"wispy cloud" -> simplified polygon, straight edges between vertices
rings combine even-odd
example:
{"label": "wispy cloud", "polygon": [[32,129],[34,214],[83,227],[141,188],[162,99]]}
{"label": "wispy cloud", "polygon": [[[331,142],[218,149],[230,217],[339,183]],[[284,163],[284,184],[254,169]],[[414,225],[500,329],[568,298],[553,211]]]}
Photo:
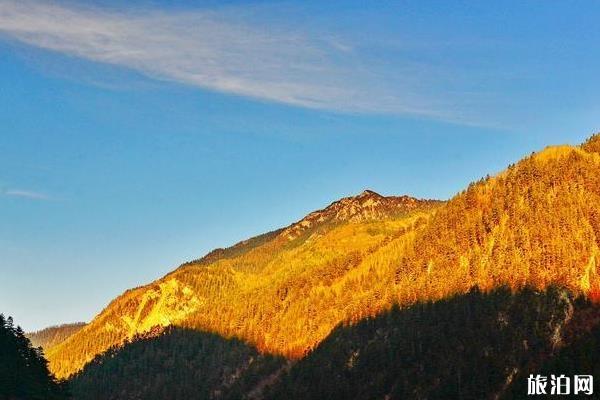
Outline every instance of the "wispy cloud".
{"label": "wispy cloud", "polygon": [[0,5],[0,34],[30,45],[98,62],[130,68],[151,77],[223,92],[304,107],[350,112],[385,113],[418,115],[466,123],[476,122],[464,112],[470,109],[468,105],[461,108],[456,100],[469,101],[458,92],[450,99],[430,84],[435,71],[431,66],[403,64],[377,70],[377,63],[358,54],[352,43],[334,35],[306,30],[294,30],[245,10],[226,8],[186,11],[147,10],[111,11],[66,3],[47,2],[32,0],[1,0]]}
{"label": "wispy cloud", "polygon": [[43,193],[28,190],[14,189],[7,189],[0,193],[6,196],[22,198],[34,200],[41,200],[46,201],[51,200],[50,196]]}

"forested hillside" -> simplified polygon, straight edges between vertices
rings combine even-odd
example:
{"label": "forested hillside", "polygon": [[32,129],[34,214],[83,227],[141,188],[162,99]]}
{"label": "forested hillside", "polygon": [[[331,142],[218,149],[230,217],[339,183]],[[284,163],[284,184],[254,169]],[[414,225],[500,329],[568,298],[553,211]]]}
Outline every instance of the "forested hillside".
{"label": "forested hillside", "polygon": [[41,349],[33,347],[20,327],[15,326],[11,317],[6,318],[0,313],[0,399],[5,400],[53,400],[66,399],[68,392],[65,384],[57,382],[49,371]]}
{"label": "forested hillside", "polygon": [[133,289],[116,299],[86,327],[48,352],[52,370],[63,378],[80,369],[96,355],[137,335],[171,325],[219,334],[226,339],[236,337],[262,351],[299,358],[325,337],[341,321],[373,314],[390,303],[391,299],[380,297],[381,284],[371,272],[377,270],[388,275],[393,272],[392,260],[402,253],[416,231],[422,228],[441,203],[404,197],[383,197],[369,190],[357,196],[340,200],[284,229],[213,254],[196,262],[186,264],[162,279],[147,286]]}
{"label": "forested hillside", "polygon": [[[267,399],[441,399],[503,399],[527,397],[527,376],[532,373],[559,374],[591,374],[598,371],[600,352],[595,346],[600,328],[600,308],[583,298],[576,299],[566,290],[553,287],[543,293],[527,289],[513,294],[507,287],[484,293],[476,289],[467,294],[435,302],[422,303],[403,309],[397,307],[375,318],[366,320],[351,326],[340,326],[307,357],[301,360],[268,391]],[[579,330],[582,321],[590,321],[585,329]]]}
{"label": "forested hillside", "polygon": [[472,185],[441,208],[427,226],[416,235],[414,243],[399,261],[396,279],[405,294],[414,298],[429,300],[463,292],[476,285],[484,289],[490,289],[505,284],[516,289],[527,285],[542,289],[555,282],[591,297],[597,297],[600,283],[597,273],[600,239],[600,155],[597,151],[600,136],[595,136],[581,148],[568,146],[550,147],[521,161],[495,177],[484,179]]}
{"label": "forested hillside", "polygon": [[600,373],[600,308],[583,297],[575,298],[569,291],[556,287],[540,292],[528,288],[515,293],[505,287],[484,293],[475,288],[467,294],[436,302],[420,303],[404,309],[396,307],[376,317],[351,325],[341,325],[308,356],[294,363],[282,358],[259,354],[256,350],[237,340],[226,341],[216,335],[172,327],[156,337],[141,338],[96,358],[70,381],[77,400],[143,399],[163,400],[174,399],[270,399],[274,400],[311,399],[453,399],[524,398],[527,392],[526,381],[530,373],[575,375]]}
{"label": "forested hillside", "polygon": [[247,397],[253,393],[258,396],[262,393],[261,385],[270,381],[270,377],[282,374],[288,363],[284,358],[260,354],[257,350],[236,339],[226,340],[215,334],[180,328],[170,327],[157,336],[138,337],[124,346],[115,347],[97,357],[70,380],[76,400],[100,400],[145,399],[161,400],[178,399],[226,399],[237,400]]}
{"label": "forested hillside", "polygon": [[[466,303],[491,301],[489,308],[503,303],[517,322],[518,308],[509,305],[525,301],[527,293],[515,300],[490,297],[467,296],[475,286],[485,294],[504,286],[516,293],[558,287],[571,298],[575,296],[597,300],[600,286],[597,272],[600,238],[600,136],[595,136],[583,145],[551,147],[527,157],[496,176],[481,179],[446,203],[402,197],[384,197],[370,191],[334,203],[285,228],[216,252],[183,266],[152,284],[131,290],[116,299],[88,325],[49,351],[51,369],[63,378],[80,370],[96,356],[112,348],[117,352],[127,342],[141,335],[150,341],[169,326],[217,335],[224,340],[237,339],[262,353],[280,355],[306,366],[301,370],[311,370],[310,361],[321,354],[338,350],[325,347],[340,330],[331,336],[333,329],[341,325],[360,330],[365,319],[380,318],[384,315],[405,315],[422,318],[410,307],[467,295]],[[547,342],[546,332],[523,321],[508,330],[520,331],[532,350],[523,353],[522,357],[549,354],[546,348],[531,346],[534,341]],[[532,313],[544,319],[560,309],[545,311],[546,303],[540,303]],[[508,376],[505,371],[489,382],[493,387]],[[444,302],[426,309],[437,316],[437,307],[451,307]],[[498,355],[505,368],[517,366]],[[296,381],[295,367],[286,380]],[[480,322],[491,329],[492,323],[484,319]],[[562,304],[548,300],[552,307]],[[299,395],[292,390],[280,393]],[[448,375],[448,383],[457,377]],[[404,357],[406,350],[396,354]]]}

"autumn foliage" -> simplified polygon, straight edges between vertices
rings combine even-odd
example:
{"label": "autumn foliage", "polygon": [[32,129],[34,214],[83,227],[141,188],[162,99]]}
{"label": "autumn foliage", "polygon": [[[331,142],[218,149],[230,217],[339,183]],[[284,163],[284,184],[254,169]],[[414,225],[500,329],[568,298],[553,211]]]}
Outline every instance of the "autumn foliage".
{"label": "autumn foliage", "polygon": [[545,288],[555,283],[577,293],[597,298],[600,288],[596,267],[600,253],[600,137],[596,136],[580,147],[564,146],[548,148],[525,159],[496,176],[474,183],[448,202],[425,201],[404,197],[385,197],[369,192],[337,202],[284,229],[258,237],[184,265],[156,282],[128,291],[108,305],[91,323],[66,340],[48,351],[51,370],[60,377],[66,377],[79,370],[95,356],[144,332],[154,332],[171,325],[215,333],[225,338],[238,338],[266,352],[299,359],[321,342],[340,324],[352,324],[390,309],[394,305],[407,306],[423,300],[436,300],[467,292],[475,285],[485,291],[504,285],[516,290],[524,287]]}

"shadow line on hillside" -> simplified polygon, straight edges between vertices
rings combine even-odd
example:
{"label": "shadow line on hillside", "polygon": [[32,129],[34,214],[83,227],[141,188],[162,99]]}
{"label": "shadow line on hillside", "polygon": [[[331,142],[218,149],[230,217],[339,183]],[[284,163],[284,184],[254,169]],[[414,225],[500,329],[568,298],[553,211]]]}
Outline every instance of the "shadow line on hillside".
{"label": "shadow line on hillside", "polygon": [[[575,297],[565,289],[552,287],[542,292],[526,288],[516,293],[505,287],[484,294],[476,288],[465,294],[434,302],[416,304],[405,308],[396,307],[373,318],[366,319],[352,325],[340,325],[318,346],[303,359],[293,362],[279,356],[262,354],[254,347],[237,339],[226,339],[216,334],[175,327],[169,328],[158,336],[141,338],[98,356],[70,380],[76,400],[107,399],[324,399],[447,399],[526,398],[526,378],[529,373],[542,372],[581,374],[600,372],[600,307],[585,299]],[[575,370],[580,364],[584,370]]]}

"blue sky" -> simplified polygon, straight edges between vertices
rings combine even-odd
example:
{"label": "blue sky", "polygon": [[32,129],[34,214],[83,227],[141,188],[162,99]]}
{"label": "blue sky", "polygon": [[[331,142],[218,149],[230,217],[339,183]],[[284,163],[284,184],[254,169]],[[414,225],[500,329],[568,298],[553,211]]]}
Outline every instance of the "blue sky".
{"label": "blue sky", "polygon": [[600,79],[600,31],[595,20],[600,4],[589,2],[499,2],[495,4],[452,2],[389,2],[367,6],[362,2],[282,2],[150,1],[130,2],[125,9],[116,1],[1,1],[0,5],[0,282],[0,309],[29,330],[56,323],[90,319],[123,290],[154,280],[183,262],[211,250],[287,224],[337,199],[369,188],[382,193],[447,199],[473,181],[549,144],[578,143],[598,129]]}

